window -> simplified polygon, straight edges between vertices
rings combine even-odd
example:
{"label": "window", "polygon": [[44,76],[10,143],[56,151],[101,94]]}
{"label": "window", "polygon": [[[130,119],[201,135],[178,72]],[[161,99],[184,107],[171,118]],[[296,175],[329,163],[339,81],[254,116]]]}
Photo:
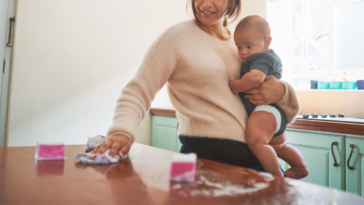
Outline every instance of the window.
{"label": "window", "polygon": [[335,79],[340,80],[343,78],[355,80],[360,78],[364,79],[363,73],[364,69],[364,11],[364,0],[270,0],[268,6],[267,19],[271,26],[273,40],[271,48],[275,50],[282,59],[284,73],[283,78],[293,84],[299,89],[310,89],[310,80],[317,79],[331,80]]}

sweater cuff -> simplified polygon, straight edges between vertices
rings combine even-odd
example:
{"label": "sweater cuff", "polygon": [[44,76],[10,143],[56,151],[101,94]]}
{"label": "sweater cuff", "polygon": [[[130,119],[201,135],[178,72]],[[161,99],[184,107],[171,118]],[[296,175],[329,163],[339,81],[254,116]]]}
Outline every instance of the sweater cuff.
{"label": "sweater cuff", "polygon": [[289,95],[289,91],[288,87],[285,82],[281,81],[280,81],[284,87],[285,88],[285,92],[282,98],[277,104],[281,105],[285,105],[288,104]]}
{"label": "sweater cuff", "polygon": [[108,138],[115,135],[124,135],[129,138],[131,144],[133,144],[134,141],[132,137],[128,134],[124,132],[114,132],[116,133],[112,133],[107,136]]}

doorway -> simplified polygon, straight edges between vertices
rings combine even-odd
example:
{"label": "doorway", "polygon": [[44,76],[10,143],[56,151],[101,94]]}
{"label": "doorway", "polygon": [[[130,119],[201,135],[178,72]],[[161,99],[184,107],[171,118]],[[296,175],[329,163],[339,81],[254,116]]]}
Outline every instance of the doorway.
{"label": "doorway", "polygon": [[9,93],[9,89],[11,53],[13,42],[14,25],[15,21],[14,15],[15,11],[15,0],[0,0],[0,147],[6,146],[6,137],[8,102]]}

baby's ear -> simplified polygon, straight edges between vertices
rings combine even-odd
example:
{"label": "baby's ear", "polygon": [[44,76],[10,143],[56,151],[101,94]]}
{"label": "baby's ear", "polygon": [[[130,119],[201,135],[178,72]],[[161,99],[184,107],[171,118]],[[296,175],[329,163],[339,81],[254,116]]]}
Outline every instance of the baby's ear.
{"label": "baby's ear", "polygon": [[265,48],[268,49],[271,43],[272,39],[271,37],[267,37],[265,40]]}

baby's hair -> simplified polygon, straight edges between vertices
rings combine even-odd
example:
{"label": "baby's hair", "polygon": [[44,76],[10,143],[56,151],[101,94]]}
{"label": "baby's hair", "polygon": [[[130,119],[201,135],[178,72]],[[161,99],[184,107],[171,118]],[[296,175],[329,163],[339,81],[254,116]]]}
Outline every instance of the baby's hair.
{"label": "baby's hair", "polygon": [[236,27],[235,33],[236,32],[238,32],[243,31],[247,29],[252,28],[263,34],[264,38],[270,37],[270,27],[267,21],[263,18],[257,15],[252,15],[244,18],[240,21]]}

